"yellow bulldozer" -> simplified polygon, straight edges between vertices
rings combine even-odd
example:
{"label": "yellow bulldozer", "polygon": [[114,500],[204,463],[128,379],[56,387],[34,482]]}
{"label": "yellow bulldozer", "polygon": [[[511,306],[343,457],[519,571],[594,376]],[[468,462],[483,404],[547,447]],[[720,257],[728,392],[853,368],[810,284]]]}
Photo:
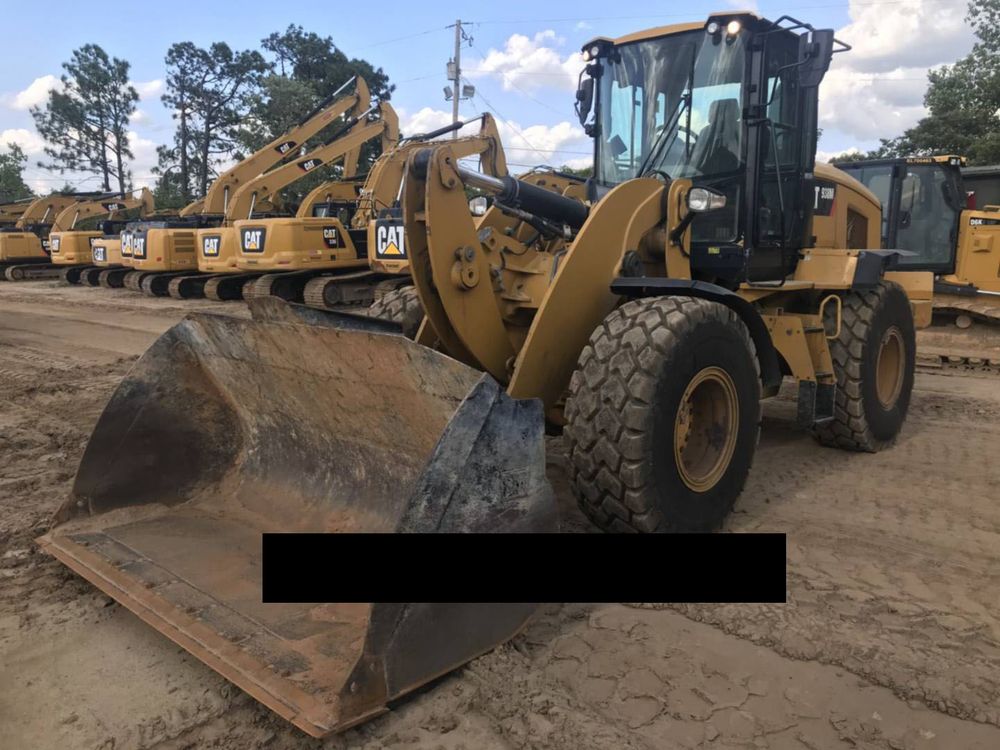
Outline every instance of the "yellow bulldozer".
{"label": "yellow bulldozer", "polygon": [[921,361],[931,366],[1000,369],[1000,206],[987,205],[981,211],[969,206],[961,170],[966,160],[956,154],[849,162],[839,167],[860,180],[878,196],[883,206],[883,245],[908,252],[899,260],[900,268],[935,272],[933,325],[920,333],[918,351]]}
{"label": "yellow bulldozer", "polygon": [[90,263],[90,243],[93,238],[102,235],[101,231],[77,231],[77,225],[83,222],[93,223],[103,217],[111,217],[133,210],[142,210],[152,204],[152,196],[146,191],[138,198],[125,196],[120,193],[59,193],[34,200],[22,213],[14,226],[0,230],[0,266],[3,270],[3,278],[9,281],[18,281],[64,277],[68,271],[76,272]]}
{"label": "yellow bulldozer", "polygon": [[[197,235],[198,229],[219,227],[225,223],[230,203],[243,185],[280,163],[298,154],[304,143],[328,127],[336,125],[345,113],[362,111],[369,106],[370,95],[364,81],[355,77],[346,82],[298,123],[253,154],[219,175],[213,182],[204,197],[186,206],[174,218],[158,217],[154,220],[132,223],[127,228],[127,243],[132,251],[131,271],[125,274],[123,284],[126,288],[151,294],[168,294],[169,281],[175,277],[198,272]],[[255,204],[256,210],[265,211],[271,209],[270,196],[262,196]],[[344,94],[353,87],[353,93]]]}
{"label": "yellow bulldozer", "polygon": [[[437,350],[410,340],[382,321],[261,299],[250,300],[254,319],[193,314],[158,339],[116,390],[93,432],[68,499],[41,546],[173,640],[307,733],[319,737],[379,714],[393,700],[515,635],[535,609],[529,604],[264,604],[261,592],[261,532],[277,531],[421,533],[552,531],[559,525],[545,471],[545,428],[564,426],[574,491],[587,514],[606,531],[691,531],[717,528],[742,491],[757,445],[762,398],[774,396],[785,377],[798,385],[798,419],[825,444],[870,452],[891,446],[905,422],[914,377],[915,327],[930,321],[933,274],[893,270],[899,253],[880,248],[878,197],[841,171],[815,165],[818,88],[838,45],[832,33],[784,16],[773,22],[749,13],[726,12],[705,19],[591,42],[577,99],[580,118],[595,140],[594,176],[579,196],[468,169],[448,142],[425,144],[407,154],[401,207],[410,272],[426,317],[419,338],[434,338]],[[493,203],[482,217],[471,212],[466,187],[486,192]],[[330,570],[303,574],[344,576],[346,567],[332,560]]]}

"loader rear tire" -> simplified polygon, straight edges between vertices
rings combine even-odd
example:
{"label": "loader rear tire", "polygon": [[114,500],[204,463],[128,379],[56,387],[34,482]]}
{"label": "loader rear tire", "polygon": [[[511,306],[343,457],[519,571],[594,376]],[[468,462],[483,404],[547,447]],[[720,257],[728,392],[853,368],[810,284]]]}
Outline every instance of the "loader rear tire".
{"label": "loader rear tire", "polygon": [[423,319],[424,313],[418,294],[414,286],[405,286],[385,293],[368,308],[369,316],[397,323],[402,327],[403,334],[411,340],[415,339]]}
{"label": "loader rear tire", "polygon": [[694,532],[714,530],[721,524],[745,485],[758,441],[761,417],[761,383],[757,352],[745,325],[734,311],[719,303],[684,296],[629,301],[606,317],[583,350],[571,381],[566,409],[570,477],[582,511],[603,530],[619,532]]}
{"label": "loader rear tire", "polygon": [[821,444],[855,451],[876,452],[894,444],[906,418],[914,380],[916,348],[915,328],[909,301],[903,289],[895,283],[881,282],[874,290],[848,292],[842,296],[842,323],[839,337],[830,342],[837,387],[833,421],[813,428],[814,435]]}

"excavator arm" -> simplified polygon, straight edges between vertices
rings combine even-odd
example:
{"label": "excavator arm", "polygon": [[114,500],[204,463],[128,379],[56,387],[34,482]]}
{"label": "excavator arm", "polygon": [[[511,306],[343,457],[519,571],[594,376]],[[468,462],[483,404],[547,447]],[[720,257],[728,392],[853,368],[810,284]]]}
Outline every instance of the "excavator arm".
{"label": "excavator arm", "polygon": [[228,223],[241,219],[252,219],[256,204],[266,197],[275,195],[278,191],[300,179],[313,170],[338,159],[344,158],[344,178],[352,177],[356,172],[361,147],[366,143],[381,136],[384,152],[393,146],[399,139],[398,117],[388,102],[378,105],[380,116],[377,121],[371,122],[366,119],[371,110],[356,114],[325,143],[307,154],[280,166],[247,182],[237,190],[230,203],[227,219]]}
{"label": "excavator arm", "polygon": [[[366,109],[370,100],[370,90],[362,77],[353,77],[298,123],[267,145],[220,175],[212,184],[201,203],[200,211],[193,209],[194,203],[181,211],[181,216],[189,216],[198,212],[211,215],[228,214],[228,205],[238,189],[250,180],[263,173],[289,156],[305,142],[346,113]],[[356,88],[353,94],[341,98],[341,94],[354,82]]]}
{"label": "excavator arm", "polygon": [[105,195],[95,200],[82,201],[74,203],[66,207],[57,214],[53,223],[53,231],[70,231],[82,220],[108,215],[112,216],[120,212],[137,209],[142,209],[144,213],[151,213],[154,207],[154,199],[152,193],[146,188],[142,188],[140,195],[136,197],[125,197],[120,194]]}
{"label": "excavator arm", "polygon": [[58,215],[66,209],[86,199],[93,199],[99,196],[106,198],[111,197],[107,194],[87,193],[58,193],[35,199],[21,215],[16,225],[17,230],[23,230],[37,224],[52,224]]}

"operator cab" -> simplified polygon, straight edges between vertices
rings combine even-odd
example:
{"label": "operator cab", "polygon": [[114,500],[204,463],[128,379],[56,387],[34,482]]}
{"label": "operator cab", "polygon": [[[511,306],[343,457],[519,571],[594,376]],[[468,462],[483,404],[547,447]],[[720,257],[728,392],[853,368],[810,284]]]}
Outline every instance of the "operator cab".
{"label": "operator cab", "polygon": [[633,178],[690,179],[694,187],[707,189],[713,196],[711,210],[697,213],[691,222],[691,264],[696,277],[733,286],[743,282],[782,280],[794,271],[801,248],[811,246],[818,85],[828,68],[835,44],[849,50],[827,30],[818,30],[786,16],[772,22],[749,13],[718,13],[704,22],[663,27],[613,40],[599,37],[584,47],[585,66],[577,95],[577,112],[587,133],[594,139],[594,171],[590,196],[593,201],[616,185]]}
{"label": "operator cab", "polygon": [[889,248],[897,248],[910,252],[897,260],[900,270],[932,271],[938,274],[954,273],[962,212],[966,203],[961,174],[962,158],[957,156],[936,156],[862,161],[838,164],[838,168],[854,177],[876,194],[882,205],[882,246]]}

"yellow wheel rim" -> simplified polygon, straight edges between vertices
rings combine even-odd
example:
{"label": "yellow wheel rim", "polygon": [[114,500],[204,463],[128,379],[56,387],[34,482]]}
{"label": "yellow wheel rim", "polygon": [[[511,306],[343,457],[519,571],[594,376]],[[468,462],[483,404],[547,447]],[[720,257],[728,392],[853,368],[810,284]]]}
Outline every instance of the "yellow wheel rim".
{"label": "yellow wheel rim", "polygon": [[894,406],[902,390],[905,371],[905,347],[901,333],[897,327],[892,326],[885,333],[880,343],[876,364],[876,388],[878,400],[883,408],[889,409]]}
{"label": "yellow wheel rim", "polygon": [[739,420],[739,405],[735,385],[729,374],[720,368],[714,366],[703,369],[691,379],[681,399],[675,420],[674,437],[674,458],[681,480],[694,492],[706,492],[717,484],[730,464],[735,449]]}

